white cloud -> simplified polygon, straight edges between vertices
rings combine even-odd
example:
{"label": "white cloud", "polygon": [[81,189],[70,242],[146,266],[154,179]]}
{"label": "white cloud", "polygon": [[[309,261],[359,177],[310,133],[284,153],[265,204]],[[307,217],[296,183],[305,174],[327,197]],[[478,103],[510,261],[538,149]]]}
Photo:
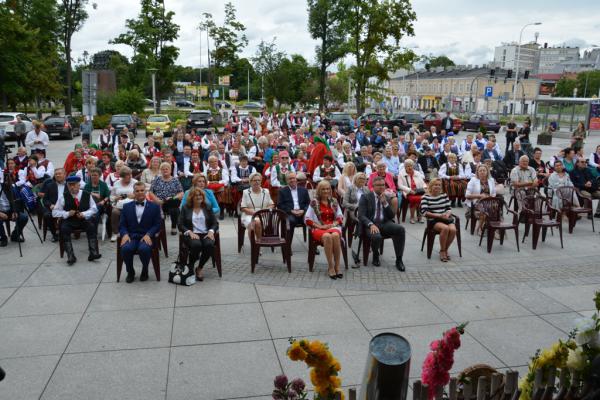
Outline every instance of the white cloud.
{"label": "white cloud", "polygon": [[[540,33],[539,42],[551,45],[581,45],[600,44],[600,33],[597,20],[590,2],[585,0],[572,0],[567,3],[559,0],[506,0],[500,4],[474,0],[456,0],[442,3],[436,0],[414,0],[412,5],[418,17],[414,24],[416,36],[403,38],[401,44],[406,47],[418,47],[415,51],[419,54],[446,55],[459,64],[484,64],[491,60],[494,47],[503,42],[517,41],[521,26],[538,19],[544,25],[525,28],[523,41],[532,41],[536,31]],[[312,40],[307,30],[307,19],[306,0],[232,0],[237,9],[237,18],[246,25],[249,44],[242,52],[243,57],[252,57],[261,39],[268,40],[277,37],[277,46],[288,54],[298,53],[313,62],[316,41]],[[125,19],[136,17],[140,8],[138,0],[102,0],[95,11],[89,6],[90,17],[80,32],[75,33],[73,40],[73,56],[76,60],[86,49],[90,55],[106,49],[115,49],[128,56],[133,54],[127,46],[108,45],[108,41],[125,31]],[[199,33],[197,27],[204,12],[210,12],[218,23],[222,22],[224,1],[192,0],[165,0],[166,8],[175,12],[175,22],[181,26],[180,37],[176,43],[180,50],[178,64],[197,66],[199,62]],[[206,38],[201,45],[206,52]],[[206,57],[204,53],[202,63],[206,66]]]}

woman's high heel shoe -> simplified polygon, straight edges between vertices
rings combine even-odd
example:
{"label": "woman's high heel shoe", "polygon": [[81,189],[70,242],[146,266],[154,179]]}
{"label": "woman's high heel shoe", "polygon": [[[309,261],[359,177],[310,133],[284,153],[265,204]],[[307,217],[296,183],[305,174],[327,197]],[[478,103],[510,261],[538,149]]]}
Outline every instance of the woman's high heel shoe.
{"label": "woman's high heel shoe", "polygon": [[343,274],[340,273],[336,275],[337,280],[338,279],[342,279],[343,278]]}

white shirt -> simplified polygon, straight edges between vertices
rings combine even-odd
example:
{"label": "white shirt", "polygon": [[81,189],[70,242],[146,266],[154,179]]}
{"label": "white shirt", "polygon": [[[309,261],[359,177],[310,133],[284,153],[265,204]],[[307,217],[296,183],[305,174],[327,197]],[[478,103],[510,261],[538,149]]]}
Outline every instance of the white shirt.
{"label": "white shirt", "polygon": [[292,195],[294,205],[293,207],[294,210],[298,210],[300,209],[298,197],[298,192],[297,187],[294,189],[293,190],[290,186],[291,197]]}
{"label": "white shirt", "polygon": [[136,216],[138,224],[142,222],[141,221],[145,207],[146,202],[144,201],[145,202],[141,205],[140,205],[136,203],[135,212],[136,210]]}
{"label": "white shirt", "polygon": [[[69,217],[69,212],[64,210],[65,203],[64,196],[59,196],[56,204],[52,212],[52,216],[55,218],[61,218],[65,219]],[[87,221],[97,213],[97,208],[92,196],[90,194],[89,205],[88,210],[82,212],[82,213]],[[78,201],[80,201],[83,193],[80,189],[76,197]]]}
{"label": "white shirt", "polygon": [[[40,130],[39,134],[36,134],[35,130],[31,130],[27,135],[25,141],[26,145],[30,147],[31,150],[38,149],[45,150],[49,144],[49,138],[46,132]],[[36,141],[40,141],[43,143],[33,143]]]}
{"label": "white shirt", "polygon": [[201,209],[199,212],[192,211],[192,218],[193,232],[196,233],[203,233],[201,234],[207,233],[206,220],[204,213]]}

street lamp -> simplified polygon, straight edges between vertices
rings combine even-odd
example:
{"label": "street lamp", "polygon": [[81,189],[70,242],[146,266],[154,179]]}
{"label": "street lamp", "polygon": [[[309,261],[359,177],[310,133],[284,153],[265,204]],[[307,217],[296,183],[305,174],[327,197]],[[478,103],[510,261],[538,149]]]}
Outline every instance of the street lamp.
{"label": "street lamp", "polygon": [[156,95],[156,72],[159,70],[155,68],[148,68],[150,69],[146,69],[151,73],[152,79],[152,94],[153,98],[154,114],[158,114],[157,102]]}
{"label": "street lamp", "polygon": [[543,23],[539,22],[535,22],[533,23],[529,23],[523,26],[520,32],[517,53],[515,72],[515,77],[513,89],[513,98],[512,117],[514,118],[516,107],[517,82],[519,74],[520,52],[522,36],[524,30],[527,26],[540,25]]}

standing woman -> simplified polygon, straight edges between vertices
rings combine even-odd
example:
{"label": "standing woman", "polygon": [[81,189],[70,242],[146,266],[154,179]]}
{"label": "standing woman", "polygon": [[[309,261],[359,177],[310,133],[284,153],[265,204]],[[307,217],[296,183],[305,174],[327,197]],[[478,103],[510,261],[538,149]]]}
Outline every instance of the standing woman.
{"label": "standing woman", "polygon": [[581,121],[579,122],[578,123],[577,128],[573,131],[572,136],[572,146],[575,150],[576,151],[579,149],[583,148],[584,144],[584,139],[586,136],[586,131],[584,123]]}
{"label": "standing woman", "polygon": [[241,222],[247,230],[250,241],[253,233],[257,239],[262,236],[262,226],[260,220],[257,218],[252,221],[252,217],[257,211],[269,208],[273,208],[274,204],[269,193],[269,190],[261,187],[262,181],[262,177],[260,173],[256,172],[250,175],[250,188],[243,191],[240,207],[241,209]]}
{"label": "standing woman", "polygon": [[458,163],[458,159],[455,153],[450,153],[447,157],[447,162],[440,167],[439,176],[442,179],[444,191],[450,198],[452,207],[457,206],[462,208],[462,200],[464,200],[467,183],[462,165]]}
{"label": "standing woman", "polygon": [[146,184],[146,190],[149,190],[153,181],[156,177],[160,175],[161,157],[155,156],[150,160],[149,167],[142,172],[140,177],[140,181]]}
{"label": "standing woman", "polygon": [[328,276],[332,279],[344,278],[340,271],[341,242],[343,215],[340,207],[337,201],[333,198],[331,185],[327,180],[323,180],[318,183],[315,194],[315,198],[311,202],[305,216],[305,223],[312,228],[312,232],[313,240],[321,243],[324,247],[328,265]]}
{"label": "standing woman", "polygon": [[195,274],[198,281],[203,281],[203,277],[202,270],[206,262],[213,256],[215,241],[215,234],[218,230],[218,222],[216,217],[207,203],[204,191],[198,188],[190,188],[189,200],[183,208],[179,217],[178,226],[179,230],[183,235],[183,239],[190,251],[188,262],[189,269],[194,271],[194,266],[197,260],[199,260],[198,266],[195,269]]}
{"label": "standing woman", "polygon": [[155,178],[150,187],[149,196],[150,200],[161,206],[165,215],[169,214],[171,221],[171,234],[174,235],[177,233],[177,226],[180,210],[180,202],[183,196],[183,189],[179,180],[171,175],[171,164],[163,162],[160,167],[160,175]]}
{"label": "standing woman", "polygon": [[434,178],[429,183],[427,192],[423,197],[421,203],[421,212],[433,226],[433,230],[439,233],[440,249],[440,261],[445,262],[450,260],[448,253],[448,249],[456,236],[456,226],[451,212],[450,201],[447,195],[442,190],[442,181],[438,178]]}

